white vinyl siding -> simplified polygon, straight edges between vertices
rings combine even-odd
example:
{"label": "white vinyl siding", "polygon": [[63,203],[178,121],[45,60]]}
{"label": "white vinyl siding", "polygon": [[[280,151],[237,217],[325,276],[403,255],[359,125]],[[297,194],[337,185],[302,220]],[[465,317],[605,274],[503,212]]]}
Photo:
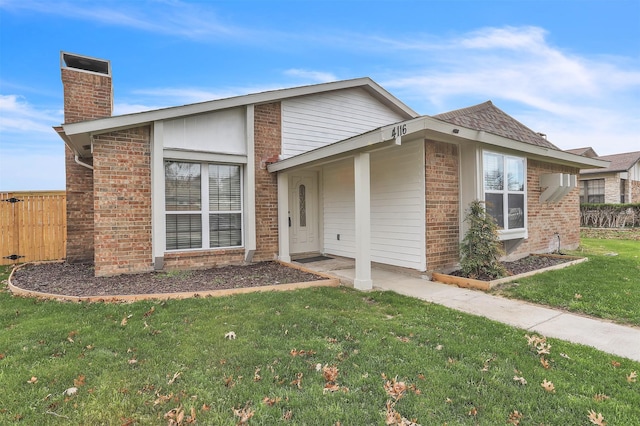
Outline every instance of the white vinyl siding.
{"label": "white vinyl siding", "polygon": [[[371,259],[375,262],[421,270],[425,269],[424,171],[423,158],[423,144],[417,141],[371,154]],[[324,251],[328,254],[350,257],[355,257],[355,204],[353,157],[345,160],[325,166],[323,172]]]}
{"label": "white vinyl siding", "polygon": [[355,256],[355,199],[354,178],[353,157],[345,160],[327,165],[323,170],[323,204],[324,226],[324,251],[327,253],[351,258]]}
{"label": "white vinyl siding", "polygon": [[221,111],[184,117],[164,121],[164,127],[163,144],[165,149],[170,149],[238,155],[247,155],[246,138],[246,115],[243,107]]}
{"label": "white vinyl siding", "polygon": [[417,141],[404,143],[399,147],[371,153],[371,255],[374,262],[421,270],[425,270],[425,225],[423,143]]}
{"label": "white vinyl siding", "polygon": [[401,121],[403,117],[389,109],[361,88],[343,90],[301,97],[282,101],[282,134],[283,156],[287,158],[375,129],[382,126]]}

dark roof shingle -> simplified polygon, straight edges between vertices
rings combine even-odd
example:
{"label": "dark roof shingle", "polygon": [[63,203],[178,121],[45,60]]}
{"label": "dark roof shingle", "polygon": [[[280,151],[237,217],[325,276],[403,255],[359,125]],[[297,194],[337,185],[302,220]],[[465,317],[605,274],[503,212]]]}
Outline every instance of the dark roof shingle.
{"label": "dark roof shingle", "polygon": [[495,106],[490,100],[481,104],[440,114],[433,116],[434,118],[451,123],[476,130],[481,130],[486,132],[518,141],[542,147],[560,150],[545,138],[527,127]]}
{"label": "dark roof shingle", "polygon": [[640,151],[633,152],[623,153],[596,157],[601,160],[610,161],[610,165],[606,168],[586,169],[581,170],[580,174],[602,173],[615,172],[622,172],[627,171],[640,161]]}

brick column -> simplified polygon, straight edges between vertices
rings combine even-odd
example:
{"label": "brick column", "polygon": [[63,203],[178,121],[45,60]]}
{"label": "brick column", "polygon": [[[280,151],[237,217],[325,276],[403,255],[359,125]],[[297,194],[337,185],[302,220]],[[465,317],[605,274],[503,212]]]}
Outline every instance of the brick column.
{"label": "brick column", "polygon": [[[94,261],[93,233],[94,229],[93,218],[94,214],[93,191],[93,175],[92,170],[76,163],[74,154],[69,148],[65,146],[65,162],[67,201],[67,261],[81,263]],[[86,120],[111,116],[112,110],[112,89],[111,76],[98,74],[66,68],[62,68],[61,73],[64,95],[64,117],[65,123],[73,123]],[[91,163],[91,159],[80,159],[85,163]]]}
{"label": "brick column", "polygon": [[255,195],[256,217],[256,237],[257,245],[254,260],[258,261],[275,259],[278,253],[278,217],[277,188],[277,174],[267,172],[266,163],[276,161],[281,153],[281,106],[280,102],[268,104],[255,105],[254,116],[255,159]]}
{"label": "brick column", "polygon": [[459,150],[457,145],[426,140],[425,145],[425,188],[426,210],[425,214],[426,226],[426,258],[428,271],[440,271],[452,269],[459,261],[460,204],[459,197]]}

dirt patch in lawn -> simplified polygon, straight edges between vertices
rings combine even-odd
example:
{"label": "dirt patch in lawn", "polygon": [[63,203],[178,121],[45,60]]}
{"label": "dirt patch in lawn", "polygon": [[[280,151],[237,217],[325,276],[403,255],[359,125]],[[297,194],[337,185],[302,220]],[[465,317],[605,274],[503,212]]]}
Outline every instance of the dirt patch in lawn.
{"label": "dirt patch in lawn", "polygon": [[95,277],[92,265],[84,264],[55,263],[31,264],[16,270],[11,279],[13,285],[25,290],[60,295],[81,297],[170,293],[197,292],[257,287],[322,280],[327,278],[283,265],[277,262],[261,262],[255,264],[236,266],[228,266],[203,270],[160,272],[154,272],[106,277]]}

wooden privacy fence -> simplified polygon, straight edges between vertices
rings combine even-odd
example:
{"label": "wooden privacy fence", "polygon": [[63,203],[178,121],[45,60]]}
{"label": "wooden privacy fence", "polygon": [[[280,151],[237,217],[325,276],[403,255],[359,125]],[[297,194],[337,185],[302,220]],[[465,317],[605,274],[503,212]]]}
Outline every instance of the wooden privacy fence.
{"label": "wooden privacy fence", "polygon": [[0,265],[26,262],[63,259],[66,255],[66,191],[33,191],[31,192],[16,192],[0,193]]}

